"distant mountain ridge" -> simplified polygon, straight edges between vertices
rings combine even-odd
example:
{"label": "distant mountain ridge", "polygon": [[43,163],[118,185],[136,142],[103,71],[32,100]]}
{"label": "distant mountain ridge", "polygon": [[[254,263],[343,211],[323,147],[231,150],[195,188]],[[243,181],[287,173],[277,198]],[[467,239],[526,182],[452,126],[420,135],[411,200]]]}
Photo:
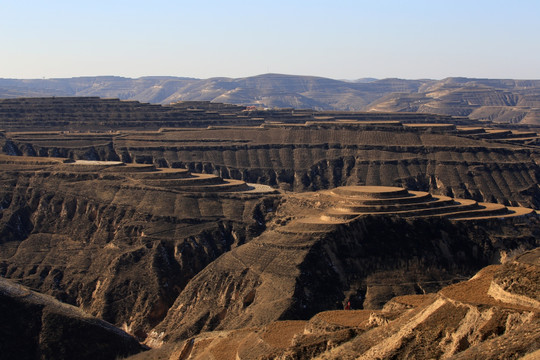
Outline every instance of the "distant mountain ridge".
{"label": "distant mountain ridge", "polygon": [[219,77],[206,79],[160,76],[141,77],[136,79],[111,76],[84,77],[57,79],[0,79],[0,98],[56,96],[94,96],[163,104],[168,104],[184,100],[201,100],[272,108],[276,107],[311,108],[317,110],[376,111],[397,111],[431,113],[458,116],[468,116],[475,119],[512,123],[540,124],[540,80],[482,79],[456,77],[439,80],[408,80],[393,78],[379,80],[370,78],[347,81],[320,77],[274,74],[265,74],[243,78],[231,78]]}

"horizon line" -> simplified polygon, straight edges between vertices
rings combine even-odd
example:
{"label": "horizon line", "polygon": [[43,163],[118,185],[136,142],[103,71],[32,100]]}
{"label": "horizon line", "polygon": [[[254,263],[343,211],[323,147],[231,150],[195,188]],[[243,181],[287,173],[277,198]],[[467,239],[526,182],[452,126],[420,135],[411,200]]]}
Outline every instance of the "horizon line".
{"label": "horizon line", "polygon": [[356,82],[363,81],[370,82],[393,79],[398,80],[423,81],[440,81],[448,79],[463,79],[486,80],[514,80],[535,81],[540,80],[540,78],[522,78],[500,77],[480,77],[458,76],[449,76],[441,78],[434,78],[426,77],[416,78],[394,77],[396,76],[378,78],[368,76],[356,78],[342,78],[338,79],[324,76],[314,75],[289,74],[285,73],[262,73],[254,75],[237,77],[223,76],[216,76],[205,78],[201,78],[188,76],[170,75],[146,75],[137,77],[117,75],[82,75],[67,77],[9,77],[0,77],[0,80],[45,80],[43,81],[52,80],[79,79],[86,78],[116,78],[136,80],[141,79],[160,78],[183,79],[199,80],[222,79],[227,79],[234,80],[273,75],[293,77],[305,77],[327,79],[346,82]]}

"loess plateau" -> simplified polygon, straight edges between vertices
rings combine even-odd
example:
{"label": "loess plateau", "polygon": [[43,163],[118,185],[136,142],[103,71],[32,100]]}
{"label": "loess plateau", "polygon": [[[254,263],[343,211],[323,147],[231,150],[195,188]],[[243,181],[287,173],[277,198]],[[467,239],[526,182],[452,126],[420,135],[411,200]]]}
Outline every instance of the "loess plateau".
{"label": "loess plateau", "polygon": [[96,348],[104,358],[199,359],[483,358],[534,358],[540,350],[539,321],[540,157],[539,136],[534,126],[502,124],[441,115],[404,113],[368,113],[282,109],[264,110],[224,104],[195,101],[164,106],[97,98],[39,98],[0,100],[0,312],[5,321],[0,327],[0,358],[95,358]]}

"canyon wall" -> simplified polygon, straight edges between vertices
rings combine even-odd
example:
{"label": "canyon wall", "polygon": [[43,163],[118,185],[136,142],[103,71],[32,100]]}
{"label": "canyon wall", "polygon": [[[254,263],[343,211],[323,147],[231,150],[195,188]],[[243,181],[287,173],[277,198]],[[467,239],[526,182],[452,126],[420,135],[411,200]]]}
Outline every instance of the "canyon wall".
{"label": "canyon wall", "polygon": [[262,198],[250,194],[236,196],[215,194],[181,193],[137,185],[119,176],[66,170],[65,165],[40,165],[38,159],[36,164],[17,165],[3,164],[4,170],[1,175],[0,206],[0,274],[87,311],[92,314],[124,328],[141,338],[164,317],[170,305],[188,281],[208,264],[225,252],[249,240],[263,229],[260,206],[264,207]]}
{"label": "canyon wall", "polygon": [[255,128],[220,128],[200,130],[185,130],[109,135],[46,134],[40,135],[8,134],[1,143],[4,152],[13,155],[68,157],[73,159],[106,160],[153,164],[160,167],[185,167],[195,172],[207,173],[248,182],[264,184],[290,191],[316,190],[346,185],[375,185],[404,186],[412,190],[424,190],[432,193],[519,206],[540,208],[538,153],[536,148],[485,139],[475,139],[454,133],[436,132],[423,129],[410,129],[392,125],[374,125],[352,126],[329,126],[310,126]]}

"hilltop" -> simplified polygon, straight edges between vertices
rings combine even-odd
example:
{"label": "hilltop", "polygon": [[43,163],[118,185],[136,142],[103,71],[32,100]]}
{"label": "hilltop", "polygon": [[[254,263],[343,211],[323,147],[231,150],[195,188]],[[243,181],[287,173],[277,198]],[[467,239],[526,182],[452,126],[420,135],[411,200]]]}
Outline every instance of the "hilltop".
{"label": "hilltop", "polygon": [[343,81],[319,77],[273,74],[266,74],[243,78],[219,78],[201,79],[170,77],[144,77],[135,79],[109,76],[56,79],[38,79],[32,80],[0,79],[0,98],[58,96],[93,96],[135,100],[157,104],[168,104],[180,101],[207,101],[256,106],[267,108],[283,108],[290,107],[320,110],[359,111],[397,111],[429,113],[458,116],[468,116],[473,119],[490,120],[497,122],[514,123],[540,124],[540,80],[483,79],[465,78],[448,78],[440,80],[369,79],[365,81]]}

